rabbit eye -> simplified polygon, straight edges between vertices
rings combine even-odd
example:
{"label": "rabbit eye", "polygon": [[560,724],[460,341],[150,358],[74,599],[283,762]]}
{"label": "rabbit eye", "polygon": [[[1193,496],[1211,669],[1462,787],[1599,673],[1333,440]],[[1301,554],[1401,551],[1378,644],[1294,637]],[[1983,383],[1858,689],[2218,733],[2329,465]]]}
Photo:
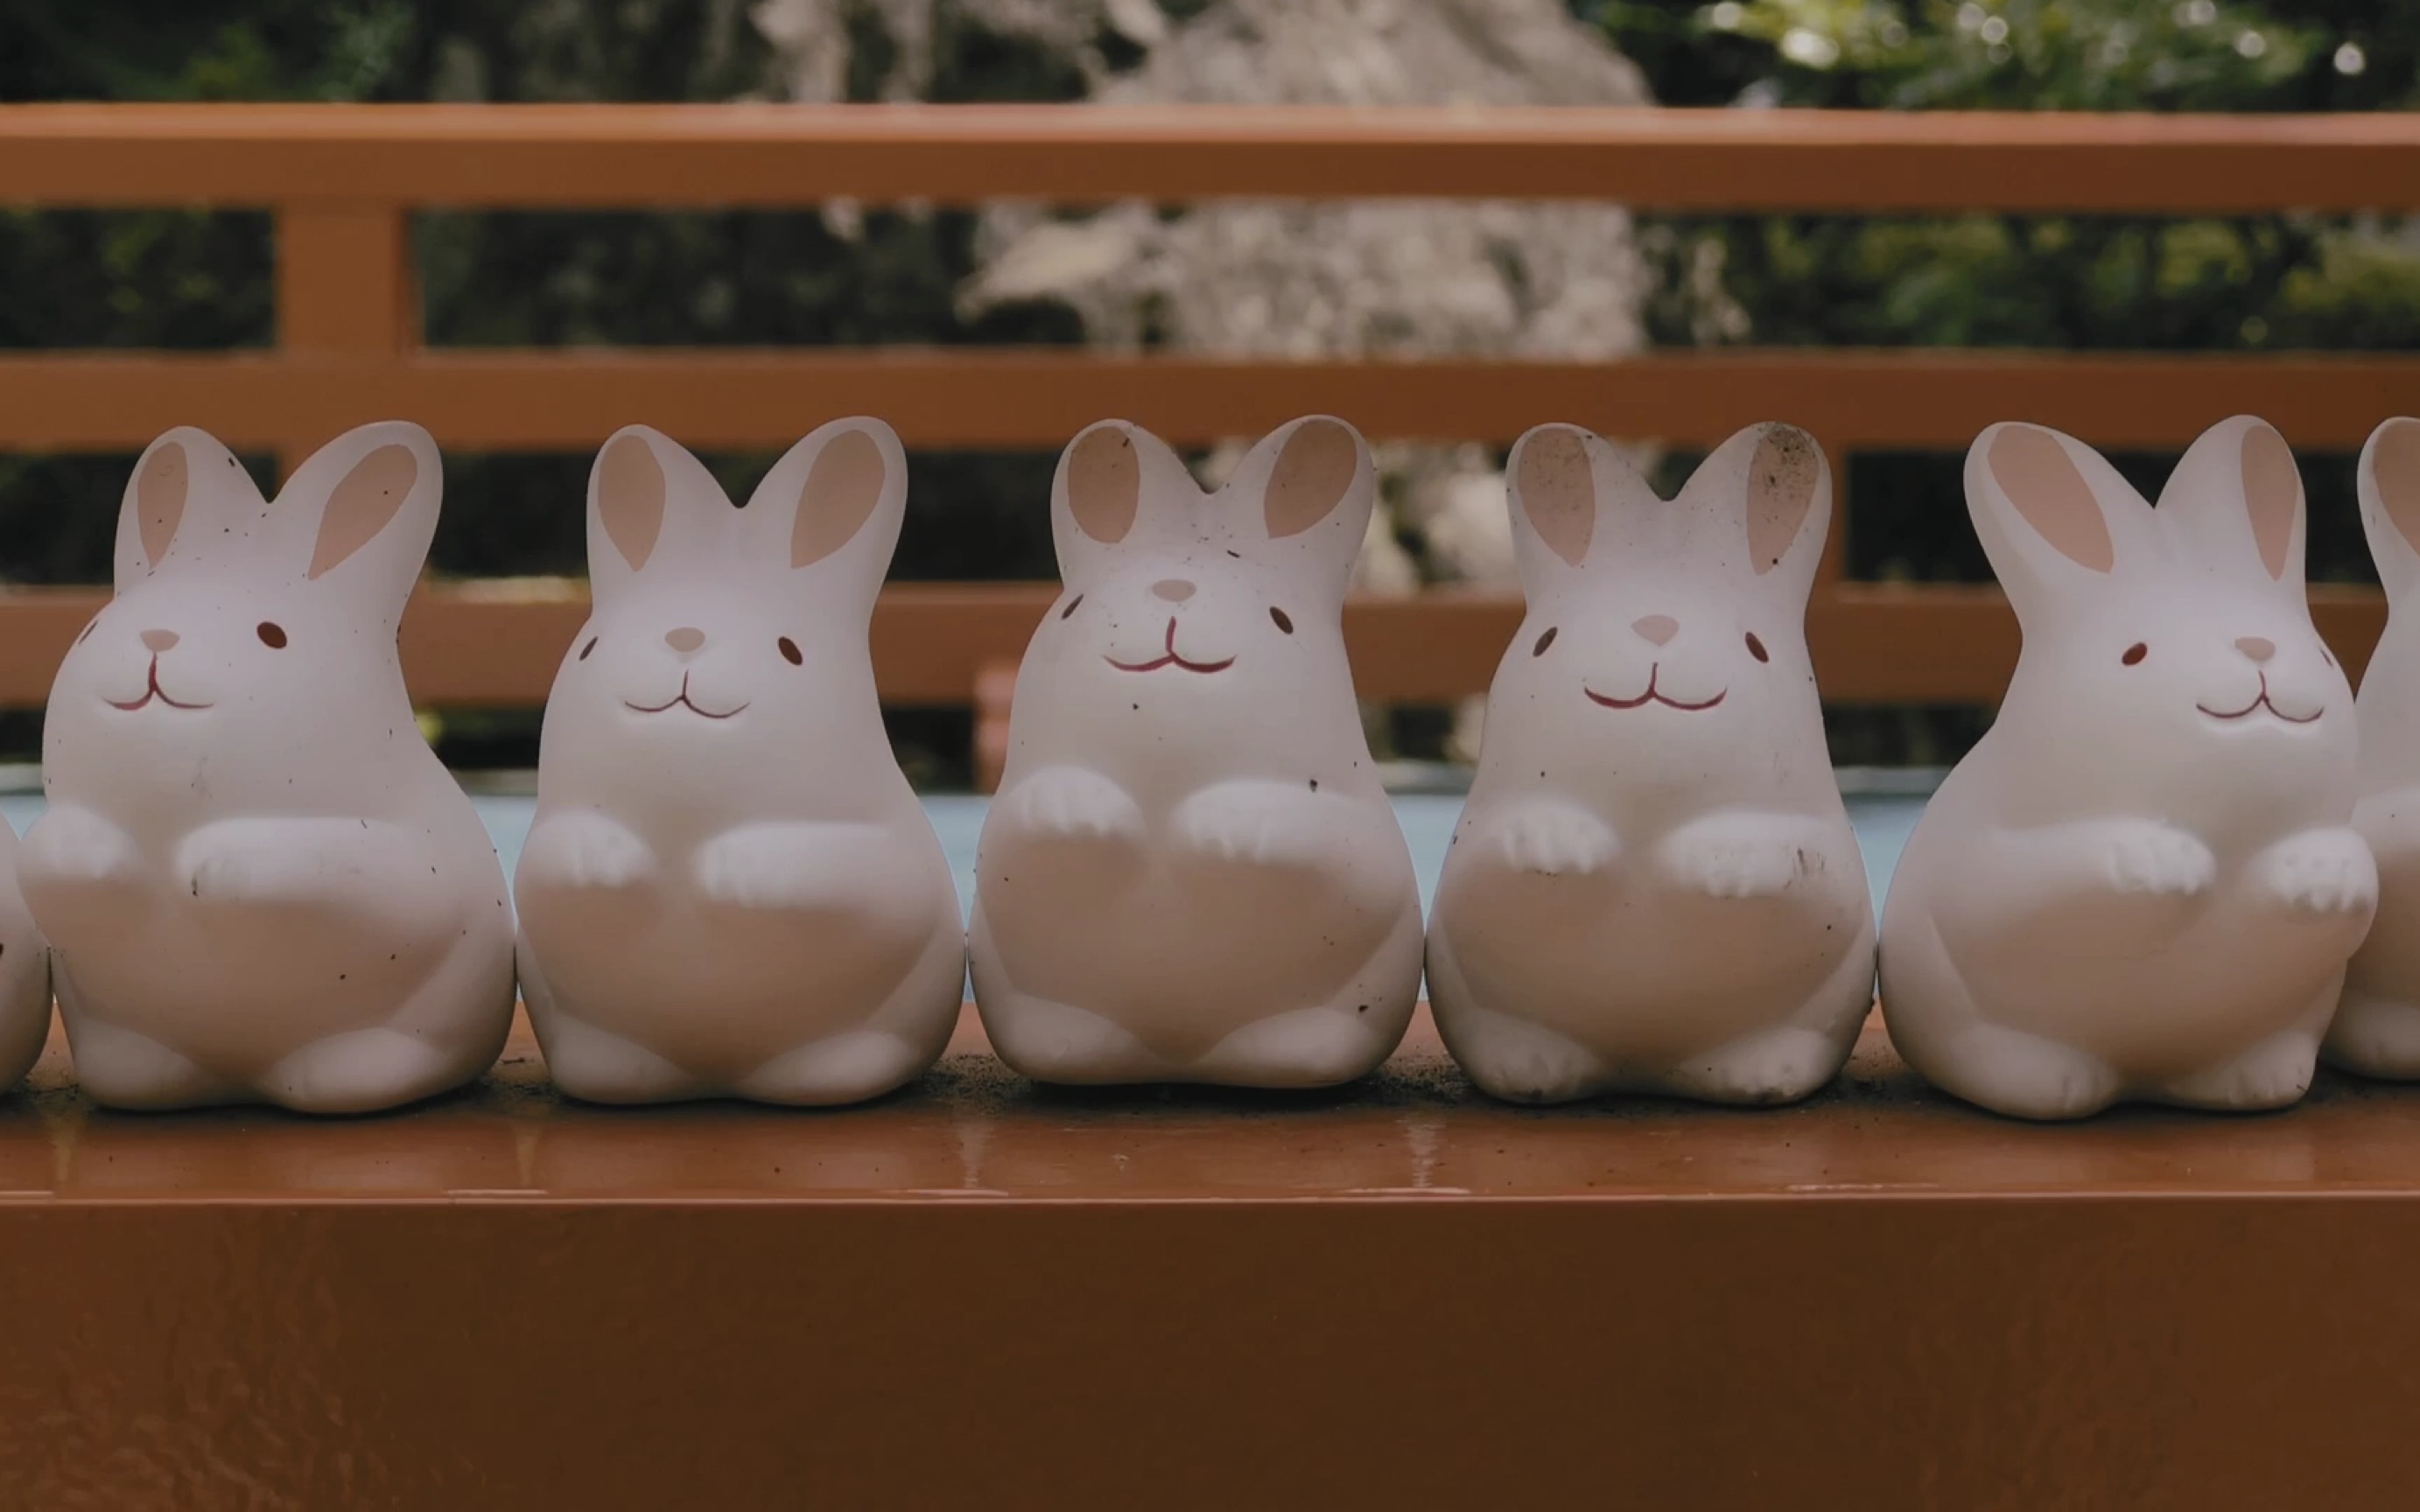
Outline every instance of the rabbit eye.
{"label": "rabbit eye", "polygon": [[256,635],[265,645],[272,649],[284,649],[288,643],[287,633],[274,622],[261,622],[256,627]]}
{"label": "rabbit eye", "polygon": [[1273,606],[1270,609],[1271,619],[1282,632],[1290,635],[1294,633],[1294,625],[1289,616],[1280,609]]}
{"label": "rabbit eye", "polygon": [[1747,632],[1745,637],[1745,648],[1757,662],[1761,663],[1769,662],[1769,654],[1761,640],[1752,632]]}
{"label": "rabbit eye", "polygon": [[1079,594],[1071,599],[1062,611],[1060,617],[1063,621],[1070,617],[1081,604],[1083,595]]}
{"label": "rabbit eye", "polygon": [[2148,645],[2143,642],[2136,642],[2128,648],[2121,656],[2122,665],[2133,666],[2142,662],[2148,655]]}
{"label": "rabbit eye", "polygon": [[577,659],[585,661],[596,648],[598,642],[598,638],[593,637],[582,647]]}
{"label": "rabbit eye", "polygon": [[801,665],[803,658],[800,649],[793,640],[785,636],[778,639],[777,646],[783,658],[794,665]]}
{"label": "rabbit eye", "polygon": [[1556,639],[1559,627],[1549,627],[1537,639],[1532,651],[1533,656],[1543,656]]}

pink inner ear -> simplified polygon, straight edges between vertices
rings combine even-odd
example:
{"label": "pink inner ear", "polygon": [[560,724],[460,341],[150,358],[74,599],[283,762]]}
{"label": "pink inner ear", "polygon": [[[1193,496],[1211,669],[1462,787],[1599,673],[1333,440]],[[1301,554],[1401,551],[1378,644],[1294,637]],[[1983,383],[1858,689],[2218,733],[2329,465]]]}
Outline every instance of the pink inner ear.
{"label": "pink inner ear", "polygon": [[416,479],[419,465],[410,448],[392,444],[376,449],[362,459],[333,490],[322,518],[308,578],[315,579],[344,562],[377,536],[398,512]]}
{"label": "pink inner ear", "polygon": [[2373,482],[2388,517],[2408,544],[2420,551],[2420,420],[2401,419],[2390,422],[2371,450]]}
{"label": "pink inner ear", "polygon": [[187,503],[190,461],[182,445],[172,442],[158,446],[143,463],[136,486],[138,535],[147,562],[155,566],[169,549]]}
{"label": "pink inner ear", "polygon": [[1533,436],[1521,448],[1514,474],[1520,505],[1534,532],[1559,557],[1575,567],[1583,563],[1592,537],[1595,512],[1594,480],[1583,436],[1572,429],[1557,428]]}
{"label": "pink inner ear", "polygon": [[597,477],[597,508],[607,537],[633,571],[644,566],[659,536],[666,505],[666,482],[662,468],[650,444],[641,436],[629,433],[610,442],[598,463]]}
{"label": "pink inner ear", "polygon": [[1265,525],[1271,538],[1283,538],[1307,531],[1326,517],[1344,499],[1359,468],[1359,447],[1352,432],[1332,422],[1311,421],[1297,427],[1286,442],[1270,475],[1264,501]]}
{"label": "pink inner ear", "polygon": [[1794,427],[1770,428],[1759,443],[1751,462],[1746,515],[1749,549],[1754,571],[1761,576],[1777,567],[1795,541],[1807,517],[1823,471],[1823,455],[1811,437]]}
{"label": "pink inner ear", "polygon": [[2016,510],[2051,547],[2079,565],[2099,573],[2109,573],[2114,565],[2114,545],[2098,500],[2061,442],[2053,434],[2034,427],[2014,426],[2002,430],[1993,440],[1987,458],[1992,475]]}
{"label": "pink inner ear", "polygon": [[2247,514],[2264,565],[2273,579],[2284,577],[2296,519],[2302,501],[2302,486],[2289,447],[2276,431],[2264,424],[2246,429],[2242,441],[2242,465]]}
{"label": "pink inner ear", "polygon": [[1105,545],[1123,540],[1136,522],[1140,495],[1140,462],[1132,437],[1117,426],[1107,426],[1086,433],[1076,444],[1066,465],[1066,492],[1071,514],[1083,534]]}
{"label": "pink inner ear", "polygon": [[851,430],[831,439],[818,454],[803,487],[793,532],[792,566],[804,567],[828,557],[851,541],[877,507],[888,470],[877,443],[863,431]]}

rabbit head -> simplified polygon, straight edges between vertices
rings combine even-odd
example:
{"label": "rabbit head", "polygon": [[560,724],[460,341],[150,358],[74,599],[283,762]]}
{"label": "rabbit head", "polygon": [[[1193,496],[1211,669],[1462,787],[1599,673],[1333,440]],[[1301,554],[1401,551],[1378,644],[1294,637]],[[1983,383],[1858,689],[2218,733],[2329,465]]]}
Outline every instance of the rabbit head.
{"label": "rabbit head", "polygon": [[[903,522],[907,483],[904,453],[894,433],[878,420],[853,417],[824,425],[793,446],[766,475],[745,507],[734,507],[709,471],[686,449],[647,426],[625,427],[607,441],[593,466],[586,502],[593,613],[567,650],[549,699],[541,763],[553,778],[628,767],[658,788],[718,784],[741,772],[761,779],[778,766],[803,771],[818,754],[864,747],[895,777],[881,727],[868,653],[868,624]],[[664,764],[628,762],[633,747],[659,750]]]}
{"label": "rabbit head", "polygon": [[1675,499],[1664,501],[1596,434],[1559,424],[1533,428],[1515,444],[1508,468],[1509,503],[1528,614],[1494,681],[1484,750],[1536,768],[1577,741],[1620,752],[1625,773],[1643,776],[1664,764],[1701,780],[1731,766],[1764,782],[1776,779],[1776,761],[1824,777],[1820,716],[1803,629],[1807,602],[1829,524],[1831,484],[1822,449],[1803,431],[1778,424],[1748,427],[1709,455]]}
{"label": "rabbit head", "polygon": [[427,431],[407,423],[358,427],[319,449],[268,502],[228,450],[200,429],[171,429],[142,454],[124,495],[115,547],[115,596],[80,635],[58,671],[46,724],[57,739],[91,739],[116,749],[228,755],[242,751],[282,772],[302,757],[324,766],[334,752],[391,744],[398,728],[418,748],[396,654],[397,625],[434,534],[442,491],[441,456]]}
{"label": "rabbit head", "polygon": [[[2239,416],[2210,428],[2186,452],[2152,508],[2097,452],[2065,435],[2031,424],[1997,424],[1979,435],[1966,459],[1966,494],[1978,532],[2024,628],[2024,652],[1993,731],[1994,741],[2023,747],[2041,790],[2143,805],[2148,812],[2234,807],[2266,787],[2319,793],[2330,776],[2350,777],[2354,740],[2350,686],[2310,621],[2304,588],[2305,500],[2295,463],[2282,436],[2259,420]],[[2060,784],[2063,772],[2088,779],[2088,787]]]}
{"label": "rabbit head", "polygon": [[1065,589],[1038,629],[1022,675],[1060,720],[1146,709],[1201,733],[1239,738],[1280,709],[1289,727],[1325,729],[1330,721],[1357,730],[1341,627],[1344,592],[1376,500],[1370,449],[1356,430],[1338,419],[1314,415],[1282,425],[1250,449],[1220,489],[1205,495],[1176,455],[1155,437],[1125,422],[1103,422],[1080,433],[1063,454],[1053,485],[1051,524]]}

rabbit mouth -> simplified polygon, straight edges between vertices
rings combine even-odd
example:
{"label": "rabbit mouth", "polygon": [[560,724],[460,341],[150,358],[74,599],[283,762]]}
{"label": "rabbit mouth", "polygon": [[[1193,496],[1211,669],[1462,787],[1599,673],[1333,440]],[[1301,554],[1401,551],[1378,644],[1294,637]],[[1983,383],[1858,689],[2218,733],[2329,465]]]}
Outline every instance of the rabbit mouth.
{"label": "rabbit mouth", "polygon": [[2324,705],[2304,716],[2288,715],[2273,702],[2267,686],[2264,672],[2260,676],[2259,692],[2253,702],[2238,710],[2226,711],[2213,709],[2205,704],[2196,704],[2198,711],[2221,722],[2244,719],[2264,709],[2280,721],[2293,725],[2303,725],[2317,721],[2324,712]]}
{"label": "rabbit mouth", "polygon": [[143,696],[133,701],[103,700],[110,706],[124,712],[138,711],[157,702],[170,708],[184,711],[203,710],[213,706],[209,703],[180,702],[166,694],[161,687],[158,677],[158,658],[155,655],[151,659],[147,671],[147,690]]}
{"label": "rabbit mouth", "polygon": [[1645,691],[1635,698],[1618,699],[1600,694],[1583,684],[1582,690],[1590,700],[1601,706],[1618,710],[1637,709],[1653,703],[1685,712],[1696,712],[1711,709],[1721,703],[1727,696],[1728,688],[1719,691],[1710,699],[1694,702],[1674,699],[1658,691],[1657,683],[1661,666],[1651,666],[1650,681]]}
{"label": "rabbit mouth", "polygon": [[648,715],[660,714],[675,708],[685,708],[702,717],[711,720],[724,720],[735,717],[749,706],[747,702],[722,712],[707,711],[689,697],[689,675],[685,673],[678,692],[674,700],[654,706],[643,705],[625,699],[625,706],[632,711]]}
{"label": "rabbit mouth", "polygon": [[1164,655],[1148,662],[1129,663],[1109,656],[1103,658],[1120,670],[1136,672],[1149,672],[1171,666],[1195,673],[1210,673],[1222,671],[1234,664],[1234,656],[1213,662],[1199,662],[1187,659],[1178,653],[1175,646],[1177,622],[1172,616],[1168,623],[1164,645]]}

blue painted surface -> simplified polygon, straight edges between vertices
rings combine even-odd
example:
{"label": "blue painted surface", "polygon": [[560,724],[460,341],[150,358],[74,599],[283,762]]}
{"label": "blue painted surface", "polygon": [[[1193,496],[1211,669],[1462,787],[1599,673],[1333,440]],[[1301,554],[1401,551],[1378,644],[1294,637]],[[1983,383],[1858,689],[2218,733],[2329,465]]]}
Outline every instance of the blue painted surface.
{"label": "blue painted surface", "polygon": [[[1847,798],[1849,810],[1858,837],[1877,910],[1904,843],[1924,804],[1921,795],[1858,794]],[[1404,794],[1393,800],[1413,856],[1425,909],[1433,898],[1435,882],[1463,800],[1459,795]],[[972,904],[976,847],[988,799],[974,795],[930,795],[923,801],[956,874],[962,905]],[[527,796],[478,795],[472,800],[495,840],[508,877],[515,866],[531,822],[535,800]],[[22,836],[43,803],[39,794],[0,794],[0,811]]]}

